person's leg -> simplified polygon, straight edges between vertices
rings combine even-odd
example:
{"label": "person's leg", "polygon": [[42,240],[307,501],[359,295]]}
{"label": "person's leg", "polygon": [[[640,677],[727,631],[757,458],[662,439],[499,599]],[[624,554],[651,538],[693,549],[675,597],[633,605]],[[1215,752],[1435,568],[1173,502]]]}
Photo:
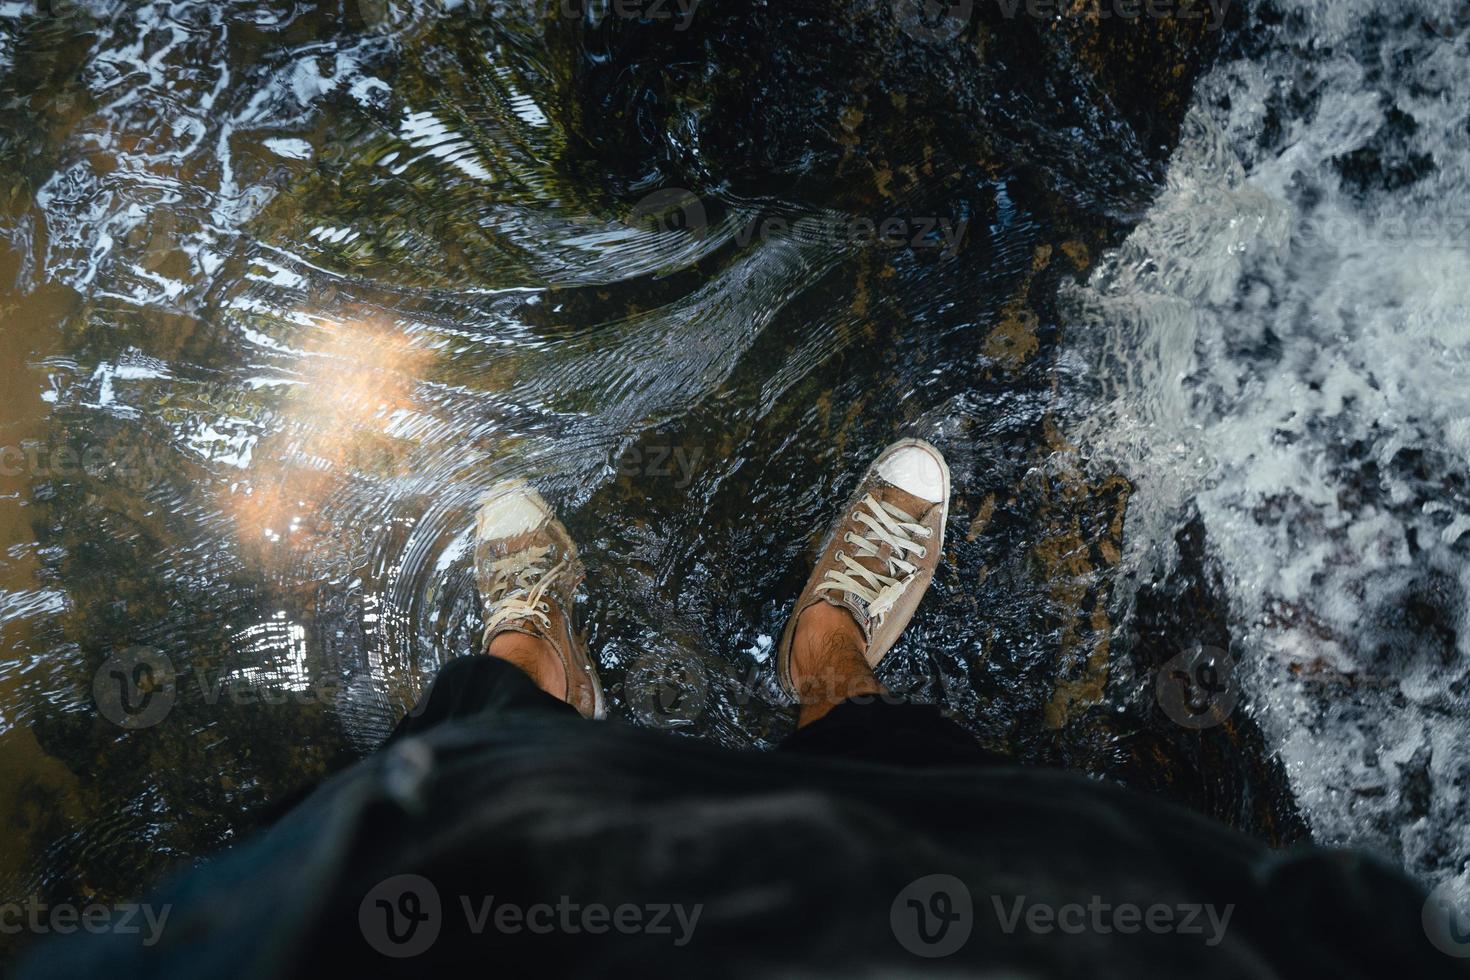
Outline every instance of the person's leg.
{"label": "person's leg", "polygon": [[865,657],[866,641],[861,628],[847,609],[826,603],[817,603],[807,608],[800,616],[794,634],[789,671],[799,704],[798,727],[802,728],[824,717],[837,705],[851,698],[886,693],[885,689],[876,678]]}
{"label": "person's leg", "polygon": [[509,710],[599,717],[603,711],[602,687],[581,638],[571,630],[570,615],[574,593],[583,575],[575,544],[540,495],[522,481],[505,481],[490,491],[476,518],[475,575],[485,612],[485,655],[456,658],[442,668],[429,689],[391,735],[388,742],[426,731],[447,721],[476,717],[490,719]]}
{"label": "person's leg", "polygon": [[860,693],[878,693],[883,690],[872,674],[907,626],[933,579],[941,559],[950,485],[948,469],[939,451],[923,441],[908,439],[897,442],[879,455],[836,520],[788,622],[777,649],[777,679],[786,693],[803,706],[801,724],[814,723],[844,699]]}
{"label": "person's leg", "polygon": [[562,698],[551,693],[525,670],[510,660],[492,654],[459,657],[445,664],[411,711],[401,719],[385,743],[391,745],[404,738],[424,733],[448,722],[476,719],[491,723],[509,713],[528,713],[579,718],[577,711]]}
{"label": "person's leg", "polygon": [[836,522],[778,647],[778,680],[799,705],[798,731],[781,746],[782,751],[909,765],[976,765],[1005,761],[982,750],[971,736],[932,706],[899,703],[876,678],[874,670],[901,635],[933,577],[941,557],[949,491],[948,471],[939,452],[926,443],[905,439],[881,454]]}
{"label": "person's leg", "polygon": [[519,667],[540,689],[571,704],[587,718],[601,718],[606,712],[601,682],[581,636],[572,630],[571,615],[575,592],[585,576],[575,543],[544,499],[525,482],[511,479],[495,486],[477,516],[475,555],[476,583],[485,606],[485,646],[488,654]]}
{"label": "person's leg", "polygon": [[875,676],[865,657],[862,632],[851,615],[842,609],[822,602],[805,611],[797,624],[792,646],[790,672],[797,686],[799,700],[798,731],[779,746],[781,752],[919,767],[970,765],[1004,765],[1009,760],[983,750],[968,732],[945,717],[932,705],[904,704],[893,697]]}
{"label": "person's leg", "polygon": [[564,701],[563,695],[567,688],[566,671],[559,656],[549,643],[536,637],[521,633],[505,632],[493,638],[486,651],[490,657],[503,660],[519,668],[538,688]]}

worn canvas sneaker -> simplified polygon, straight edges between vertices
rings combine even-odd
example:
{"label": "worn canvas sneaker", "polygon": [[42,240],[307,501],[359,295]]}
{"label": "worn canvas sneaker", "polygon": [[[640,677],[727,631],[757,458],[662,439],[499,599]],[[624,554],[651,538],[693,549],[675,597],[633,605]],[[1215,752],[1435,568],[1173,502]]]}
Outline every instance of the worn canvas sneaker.
{"label": "worn canvas sneaker", "polygon": [[794,699],[798,698],[789,668],[796,623],[802,613],[815,603],[826,602],[849,610],[867,639],[866,660],[875,669],[907,626],[933,578],[941,557],[950,489],[950,473],[941,453],[927,442],[907,438],[888,447],[871,466],[827,538],[814,569],[786,624],[777,653],[777,675],[783,690]]}
{"label": "worn canvas sneaker", "polygon": [[483,649],[487,649],[495,637],[510,630],[546,640],[560,657],[568,681],[564,699],[587,718],[604,718],[606,711],[602,685],[581,637],[573,632],[570,617],[575,591],[586,575],[573,540],[542,497],[521,479],[500,482],[490,491],[477,516],[474,563],[477,584],[484,607]]}

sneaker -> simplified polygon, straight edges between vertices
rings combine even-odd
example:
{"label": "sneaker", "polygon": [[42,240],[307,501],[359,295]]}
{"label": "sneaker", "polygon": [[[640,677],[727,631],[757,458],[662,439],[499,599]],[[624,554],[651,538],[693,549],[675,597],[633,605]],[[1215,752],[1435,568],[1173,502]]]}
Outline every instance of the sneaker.
{"label": "sneaker", "polygon": [[506,480],[491,489],[477,516],[474,562],[476,581],[484,606],[483,648],[487,650],[494,637],[506,632],[518,632],[546,640],[560,657],[568,683],[564,698],[586,718],[604,718],[606,710],[601,682],[581,638],[572,631],[570,616],[574,594],[585,575],[575,544],[543,498],[523,480]]}
{"label": "sneaker", "polygon": [[829,534],[814,569],[786,624],[777,653],[777,675],[782,689],[794,700],[798,698],[789,667],[796,622],[804,611],[817,602],[828,602],[851,612],[867,640],[866,659],[875,670],[911,620],[934,575],[941,557],[950,490],[950,475],[942,454],[927,442],[907,438],[888,447],[870,467],[854,495]]}

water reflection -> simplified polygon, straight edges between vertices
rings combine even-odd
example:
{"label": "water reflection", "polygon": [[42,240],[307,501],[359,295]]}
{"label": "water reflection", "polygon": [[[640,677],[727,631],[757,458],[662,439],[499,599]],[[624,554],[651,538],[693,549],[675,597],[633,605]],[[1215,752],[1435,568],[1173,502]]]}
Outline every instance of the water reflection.
{"label": "water reflection", "polygon": [[[1220,736],[1226,762],[1187,781],[1161,771],[1172,744],[1134,685],[1119,684],[1110,605],[1127,482],[1087,471],[1065,423],[1086,410],[1058,346],[1057,282],[1079,277],[1135,215],[1170,140],[1143,140],[1098,100],[1106,89],[1133,119],[1181,101],[1202,48],[1168,34],[1125,84],[1105,54],[1080,57],[1024,22],[986,25],[986,42],[932,48],[902,32],[881,3],[841,16],[800,4],[713,8],[676,37],[652,23],[550,16],[536,4],[324,4],[97,1],[69,26],[21,13],[1,96],[65,113],[25,112],[26,140],[0,145],[19,292],[58,285],[71,301],[24,321],[47,444],[100,448],[108,465],[94,472],[29,473],[14,491],[32,511],[20,554],[54,601],[8,596],[2,615],[29,632],[0,673],[0,709],[19,769],[15,825],[26,828],[6,867],[17,890],[126,897],[176,856],[198,855],[248,830],[268,808],[378,741],[444,660],[475,651],[480,626],[467,537],[480,495],[508,474],[532,478],[577,536],[590,576],[580,616],[620,716],[735,746],[770,746],[792,726],[769,672],[769,650],[833,506],[880,447],[907,431],[947,450],[957,486],[949,560],[885,678],[897,689],[946,703],[992,747],[1020,758],[1139,778],[1278,838],[1294,832],[1268,767],[1249,755],[1249,735]],[[158,725],[131,733],[98,718],[87,692],[117,649],[154,649],[178,672],[178,700]],[[1144,111],[1121,95],[1157,82]],[[132,459],[141,479],[110,478]],[[755,51],[771,72],[742,70]]]}
{"label": "water reflection", "polygon": [[212,448],[211,459],[240,467],[243,478],[228,485],[224,505],[235,524],[235,533],[244,551],[263,563],[290,563],[335,549],[335,529],[325,522],[332,500],[346,491],[352,480],[391,481],[406,475],[404,468],[412,443],[415,394],[433,354],[388,322],[367,320],[330,320],[307,316],[297,341],[297,368],[287,374],[249,378],[249,385],[283,392],[266,436],[235,447],[226,436],[222,446]]}

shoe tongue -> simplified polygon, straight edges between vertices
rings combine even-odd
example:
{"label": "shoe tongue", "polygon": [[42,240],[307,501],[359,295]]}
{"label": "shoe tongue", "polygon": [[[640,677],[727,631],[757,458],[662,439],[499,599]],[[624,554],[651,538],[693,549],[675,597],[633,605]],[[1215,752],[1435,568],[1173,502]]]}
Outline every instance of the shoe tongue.
{"label": "shoe tongue", "polygon": [[504,633],[516,633],[543,639],[547,638],[546,631],[540,626],[539,621],[531,618],[513,620],[500,624],[496,629],[495,636]]}
{"label": "shoe tongue", "polygon": [[890,483],[880,476],[876,478],[882,489],[874,495],[876,499],[887,503],[908,515],[916,522],[922,523],[929,511],[935,504]]}

